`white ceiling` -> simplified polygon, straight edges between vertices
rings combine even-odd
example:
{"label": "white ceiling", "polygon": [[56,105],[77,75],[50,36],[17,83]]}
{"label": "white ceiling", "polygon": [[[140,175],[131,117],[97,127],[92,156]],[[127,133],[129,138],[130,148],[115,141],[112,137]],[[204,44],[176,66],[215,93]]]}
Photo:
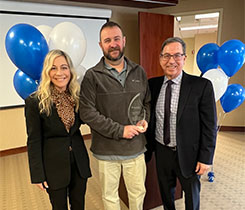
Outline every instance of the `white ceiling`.
{"label": "white ceiling", "polygon": [[181,16],[181,21],[177,21],[175,17],[174,35],[183,38],[188,38],[193,37],[196,35],[194,34],[210,33],[217,32],[218,28],[203,29],[195,30],[181,31],[180,28],[185,27],[195,26],[212,25],[218,25],[218,23],[219,17],[212,18],[196,19],[195,20],[195,15],[190,15],[186,16]]}

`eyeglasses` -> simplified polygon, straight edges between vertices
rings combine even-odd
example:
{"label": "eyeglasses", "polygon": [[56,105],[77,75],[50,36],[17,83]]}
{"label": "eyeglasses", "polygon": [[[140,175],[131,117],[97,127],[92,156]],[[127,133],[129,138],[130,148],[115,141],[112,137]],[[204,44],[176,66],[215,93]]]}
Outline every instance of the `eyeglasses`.
{"label": "eyeglasses", "polygon": [[160,54],[160,58],[164,60],[165,61],[171,60],[170,59],[172,56],[176,62],[177,61],[181,60],[182,56],[186,55],[185,54],[177,53],[172,55],[167,53],[163,54]]}

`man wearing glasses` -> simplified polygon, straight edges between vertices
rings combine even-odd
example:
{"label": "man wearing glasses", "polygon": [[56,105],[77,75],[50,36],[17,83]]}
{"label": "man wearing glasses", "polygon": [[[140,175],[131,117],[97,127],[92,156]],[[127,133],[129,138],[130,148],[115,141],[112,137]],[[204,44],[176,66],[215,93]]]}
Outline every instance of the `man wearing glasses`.
{"label": "man wearing glasses", "polygon": [[187,210],[198,210],[200,202],[200,175],[204,174],[212,163],[216,141],[216,108],[212,83],[207,79],[190,75],[184,72],[183,68],[186,58],[186,46],[183,40],[176,37],[165,40],[162,46],[159,60],[164,76],[150,79],[149,84],[152,96],[151,107],[151,118],[147,133],[148,144],[149,148],[155,150],[156,162],[159,185],[164,208],[166,210],[175,210],[174,197],[176,182],[176,178],[178,178],[185,193],[185,204]]}

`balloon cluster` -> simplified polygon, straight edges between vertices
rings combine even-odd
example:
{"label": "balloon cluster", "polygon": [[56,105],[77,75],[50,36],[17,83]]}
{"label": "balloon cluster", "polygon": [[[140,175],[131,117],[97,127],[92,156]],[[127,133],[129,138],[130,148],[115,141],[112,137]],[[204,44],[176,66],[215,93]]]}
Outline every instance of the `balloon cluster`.
{"label": "balloon cluster", "polygon": [[16,91],[22,99],[26,99],[30,94],[37,90],[41,75],[44,60],[49,50],[58,49],[65,51],[71,58],[74,66],[77,70],[78,80],[81,81],[86,70],[81,64],[86,52],[87,43],[84,35],[81,29],[76,25],[70,22],[63,22],[56,25],[53,29],[49,26],[45,25],[41,25],[36,27],[26,23],[17,24],[11,27],[7,33],[5,39],[5,45],[6,51],[9,57],[14,64],[18,68],[14,75],[13,82]]}
{"label": "balloon cluster", "polygon": [[245,44],[239,40],[233,40],[226,41],[221,47],[214,43],[208,43],[201,47],[197,54],[197,64],[202,73],[202,76],[208,79],[212,82],[214,88],[215,98],[217,102],[220,98],[221,105],[223,109],[226,113],[231,111],[235,109],[240,106],[243,102],[245,98],[245,91],[243,87],[239,84],[234,84],[228,85],[229,78],[233,76],[243,65],[245,61]]}
{"label": "balloon cluster", "polygon": [[12,26],[9,30],[6,35],[5,41],[5,45],[7,53],[12,62],[16,65],[18,69],[15,74],[13,80],[15,89],[20,96],[24,99],[30,94],[36,90],[38,85],[36,81],[40,79],[43,63],[45,57],[48,52],[48,46],[46,41],[44,37],[40,31],[34,27],[30,25],[26,24],[19,24]]}

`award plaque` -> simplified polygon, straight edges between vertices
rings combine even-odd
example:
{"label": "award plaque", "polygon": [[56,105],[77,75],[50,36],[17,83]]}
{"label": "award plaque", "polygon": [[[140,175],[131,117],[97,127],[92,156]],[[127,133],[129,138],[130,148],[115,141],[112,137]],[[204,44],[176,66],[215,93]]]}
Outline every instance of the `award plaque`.
{"label": "award plaque", "polygon": [[130,102],[128,109],[128,116],[129,120],[132,125],[136,125],[140,128],[143,129],[143,126],[141,125],[141,121],[146,119],[145,118],[146,112],[140,98],[140,93],[138,93],[138,94],[134,96]]}

